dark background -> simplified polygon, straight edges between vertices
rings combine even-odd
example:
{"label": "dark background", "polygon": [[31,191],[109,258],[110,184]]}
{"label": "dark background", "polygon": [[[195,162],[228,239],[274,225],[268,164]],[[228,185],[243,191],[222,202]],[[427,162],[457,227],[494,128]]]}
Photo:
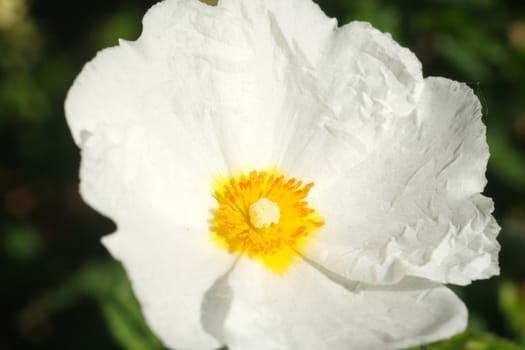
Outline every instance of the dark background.
{"label": "dark background", "polygon": [[[163,349],[145,325],[121,267],[111,259],[99,242],[100,237],[114,230],[112,222],[93,211],[82,202],[78,194],[78,177],[79,153],[72,140],[64,118],[63,103],[67,90],[85,62],[91,59],[99,49],[117,44],[117,38],[134,39],[139,36],[141,17],[154,1],[94,0],[90,1],[42,0],[0,0],[0,349]],[[525,2],[489,0],[338,0],[318,0],[326,13],[339,19],[340,25],[356,19],[369,21],[379,29],[390,32],[397,41],[413,50],[423,63],[425,76],[438,75],[469,83],[482,102],[491,154],[488,172],[489,183],[485,193],[495,200],[497,218],[503,229],[500,235],[502,273],[500,277],[455,289],[467,304],[471,315],[468,332],[444,343],[432,345],[430,349],[525,349]]]}

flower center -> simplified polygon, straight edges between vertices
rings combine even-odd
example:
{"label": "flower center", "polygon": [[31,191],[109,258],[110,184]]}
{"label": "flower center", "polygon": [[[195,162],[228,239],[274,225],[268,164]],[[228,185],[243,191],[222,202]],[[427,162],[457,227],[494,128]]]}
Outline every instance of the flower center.
{"label": "flower center", "polygon": [[312,236],[324,223],[323,219],[310,207],[306,199],[314,183],[305,184],[294,178],[288,179],[276,170],[267,171],[253,171],[249,173],[215,180],[214,189],[214,196],[217,201],[217,207],[213,212],[211,224],[212,241],[231,252],[241,253],[259,261],[272,271],[278,274],[283,274],[300,252],[305,247]]}
{"label": "flower center", "polygon": [[271,225],[279,222],[280,214],[280,210],[279,205],[266,198],[261,198],[256,202],[249,206],[249,217],[252,224],[255,228],[259,229],[267,227]]}

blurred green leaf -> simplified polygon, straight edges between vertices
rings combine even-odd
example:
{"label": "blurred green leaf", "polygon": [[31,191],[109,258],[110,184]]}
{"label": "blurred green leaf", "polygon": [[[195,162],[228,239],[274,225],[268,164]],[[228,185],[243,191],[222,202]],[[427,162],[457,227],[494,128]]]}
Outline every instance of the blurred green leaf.
{"label": "blurred green leaf", "polygon": [[423,349],[434,350],[523,350],[523,348],[517,344],[508,341],[502,338],[497,337],[491,334],[476,334],[465,332],[454,337],[448,340],[432,344],[425,347],[417,347],[409,349],[411,350],[419,350]]}
{"label": "blurred green leaf", "polygon": [[28,72],[20,71],[9,73],[0,83],[0,105],[6,109],[6,113],[1,114],[0,122],[4,122],[21,118],[31,121],[44,121],[49,115],[50,106],[46,95]]}
{"label": "blurred green leaf", "polygon": [[36,257],[42,250],[42,242],[36,231],[32,227],[25,225],[13,225],[7,227],[2,235],[2,246],[3,252],[8,259],[15,260],[29,260]]}
{"label": "blurred green leaf", "polygon": [[514,333],[525,340],[525,293],[521,291],[517,285],[510,281],[506,281],[500,285],[499,292],[499,299],[500,309],[504,314],[509,326]]}
{"label": "blurred green leaf", "polygon": [[163,349],[162,345],[156,338],[152,336],[146,325],[138,320],[126,310],[126,307],[124,307],[118,303],[111,300],[106,301],[102,301],[101,306],[110,330],[116,340],[122,345],[124,349],[133,350],[144,350]]}
{"label": "blurred green leaf", "polygon": [[145,350],[163,349],[162,345],[149,329],[142,316],[139,305],[133,294],[125,273],[120,264],[112,261],[91,261],[77,271],[59,287],[46,293],[35,302],[27,307],[24,313],[26,318],[32,318],[32,322],[37,322],[48,317],[52,314],[69,307],[80,298],[88,296],[98,303],[106,320],[110,331],[116,341],[122,345],[124,349],[138,350],[147,349]]}
{"label": "blurred green leaf", "polygon": [[136,350],[145,349],[162,349],[161,343],[157,339],[151,332],[146,324],[140,311],[139,305],[133,294],[125,272],[119,264],[114,262],[100,262],[88,264],[80,275],[80,283],[85,291],[97,300],[102,309],[110,330],[117,341],[126,349]]}
{"label": "blurred green leaf", "polygon": [[512,146],[509,133],[506,133],[504,128],[494,124],[487,127],[487,137],[490,148],[491,157],[489,161],[489,168],[504,182],[519,190],[525,190],[525,157],[517,149]]}
{"label": "blurred green leaf", "polygon": [[104,19],[93,33],[93,41],[94,47],[100,50],[104,48],[114,46],[118,44],[118,38],[121,38],[129,40],[134,40],[139,36],[141,28],[141,15],[132,10],[118,12],[111,16]]}
{"label": "blurred green leaf", "polygon": [[398,9],[387,4],[383,4],[376,1],[356,1],[353,5],[353,11],[351,12],[354,19],[370,22],[381,31],[391,33],[394,38],[398,38],[400,33],[400,15]]}
{"label": "blurred green leaf", "polygon": [[490,74],[490,70],[484,61],[483,57],[473,50],[464,46],[464,42],[450,35],[443,34],[436,37],[436,45],[438,49],[446,59],[468,78],[471,81],[482,81],[487,79]]}

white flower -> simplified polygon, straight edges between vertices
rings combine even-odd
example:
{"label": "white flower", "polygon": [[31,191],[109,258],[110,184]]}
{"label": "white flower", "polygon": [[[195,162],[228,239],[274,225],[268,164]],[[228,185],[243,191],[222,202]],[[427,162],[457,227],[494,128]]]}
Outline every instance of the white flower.
{"label": "white flower", "polygon": [[125,265],[149,325],[170,349],[213,349],[225,344],[232,350],[304,349],[399,349],[448,337],[465,328],[467,312],[462,302],[441,283],[466,284],[498,273],[496,236],[499,228],[492,216],[493,201],[481,195],[488,154],[479,102],[466,85],[441,78],[423,78],[419,60],[409,51],[366,23],[356,22],[340,27],[309,0],[221,0],[217,8],[192,0],[168,0],[153,7],[145,16],[143,33],[136,42],[121,41],[119,46],[104,50],[86,66],[70,90],[65,109],[75,141],[82,150],[81,192],[87,203],[117,222],[118,231],[102,240],[113,255]]}

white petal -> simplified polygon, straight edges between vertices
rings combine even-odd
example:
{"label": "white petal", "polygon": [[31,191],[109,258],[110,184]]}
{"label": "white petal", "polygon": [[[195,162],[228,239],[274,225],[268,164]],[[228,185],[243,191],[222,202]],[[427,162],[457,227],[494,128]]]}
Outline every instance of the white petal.
{"label": "white petal", "polygon": [[398,45],[389,35],[380,32],[367,23],[361,22],[352,22],[336,30],[325,47],[326,54],[316,68],[313,86],[310,99],[301,103],[304,108],[297,111],[299,115],[283,163],[284,167],[296,176],[303,177],[311,176],[311,180],[316,181],[325,176],[329,177],[362,161],[381,134],[387,121],[409,113],[414,109],[424,84],[420,63],[410,51]]}
{"label": "white petal", "polygon": [[463,330],[466,324],[467,312],[461,301],[445,287],[419,279],[407,279],[393,286],[375,286],[346,281],[336,277],[331,278],[304,262],[296,264],[283,276],[277,276],[252,261],[241,259],[228,278],[221,286],[215,286],[217,294],[230,295],[224,322],[224,337],[230,350],[289,350],[296,350],[397,349],[430,342],[450,336]]}
{"label": "white petal", "polygon": [[414,112],[410,115],[385,121],[382,130],[374,144],[367,147],[363,161],[348,167],[342,160],[329,178],[325,177],[316,182],[311,200],[326,218],[326,224],[306,255],[329,269],[352,279],[370,282],[393,283],[408,275],[421,276],[435,281],[466,284],[474,279],[487,278],[498,273],[497,258],[499,246],[495,238],[500,229],[491,215],[493,202],[479,194],[483,190],[488,152],[478,99],[467,86],[441,78],[430,78],[425,81],[425,88]]}
{"label": "white petal", "polygon": [[149,325],[166,346],[175,349],[214,349],[223,344],[209,332],[204,325],[214,322],[214,318],[221,316],[214,313],[203,313],[202,303],[208,289],[232,266],[234,257],[207,241],[199,238],[203,232],[182,227],[164,226],[160,223],[151,222],[149,227],[141,220],[134,225],[121,227],[118,232],[103,239],[104,244],[111,251],[112,255],[122,262],[128,273],[135,293],[139,300],[144,314]]}
{"label": "white petal", "polygon": [[271,166],[281,163],[284,153],[297,129],[296,124],[307,114],[311,115],[318,106],[315,94],[317,68],[324,62],[327,47],[336,28],[336,21],[327,17],[313,1],[295,0],[284,1],[278,0],[254,1],[232,0],[221,0],[218,5],[237,19],[243,34],[242,42],[245,50],[244,60],[236,62],[230,66],[227,78],[235,83],[226,87],[220,101],[230,101],[235,107],[235,122],[224,122],[232,128],[228,132],[226,152],[232,155],[230,165],[233,170],[239,169],[246,170]]}
{"label": "white petal", "polygon": [[[310,66],[315,66],[323,56],[326,45],[336,27],[337,23],[335,19],[328,18],[315,2],[306,0],[294,0],[284,1],[276,0],[254,1],[232,0],[221,0],[218,5],[234,12],[239,12],[249,24],[249,28],[254,34],[259,35],[261,40],[268,41],[259,44],[279,47],[280,50],[287,51],[291,58],[301,59]],[[263,38],[263,34],[268,35]],[[257,50],[264,51],[259,48]]]}
{"label": "white petal", "polygon": [[[187,89],[173,99],[184,99],[193,94],[200,99],[194,102],[193,106],[204,106],[209,117],[202,122],[211,124],[216,133],[217,144],[231,172],[259,169],[276,165],[282,157],[283,150],[288,144],[300,111],[308,110],[314,84],[311,74],[323,55],[323,50],[334,30],[336,23],[324,15],[317,5],[310,1],[291,0],[285,2],[276,0],[256,1],[224,0],[215,7],[202,8],[198,6],[189,5],[182,10],[178,7],[192,1],[174,0],[157,7],[151,21],[145,20],[145,29],[140,41],[145,49],[158,61],[158,67],[168,66],[171,70],[165,76],[183,77],[181,81],[199,89]],[[175,20],[173,15],[181,11],[187,13],[182,20]]]}

